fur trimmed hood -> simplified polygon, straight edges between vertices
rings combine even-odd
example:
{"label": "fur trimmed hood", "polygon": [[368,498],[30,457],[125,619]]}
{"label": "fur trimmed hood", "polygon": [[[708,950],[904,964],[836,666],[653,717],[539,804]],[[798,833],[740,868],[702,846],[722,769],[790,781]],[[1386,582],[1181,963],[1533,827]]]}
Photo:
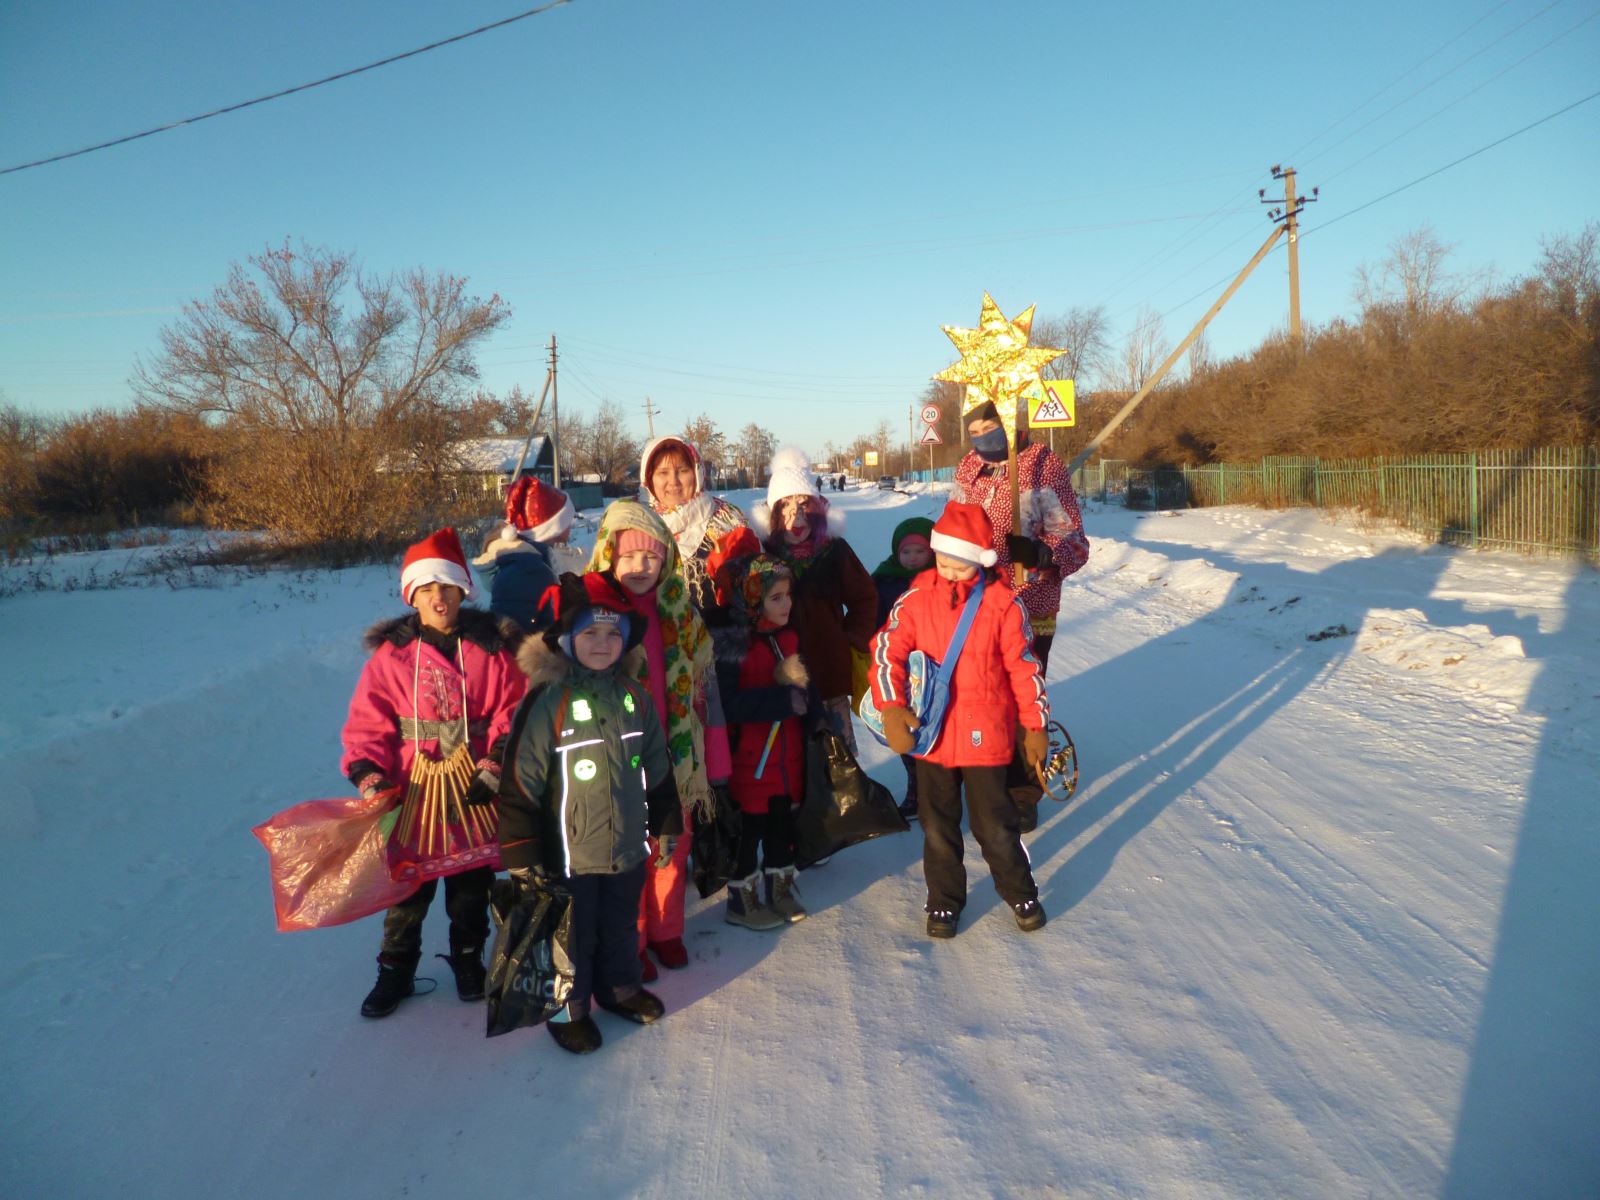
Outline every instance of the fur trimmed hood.
{"label": "fur trimmed hood", "polygon": [[[516,653],[517,665],[527,677],[529,692],[565,681],[577,670],[587,670],[568,657],[558,648],[552,646],[541,637],[528,637],[523,640]],[[612,667],[596,674],[615,676],[619,682],[625,683],[631,680],[636,670],[637,656],[643,656],[643,648],[637,647],[624,653]]]}
{"label": "fur trimmed hood", "polygon": [[[458,631],[462,639],[491,654],[504,650],[515,650],[525,637],[514,622],[481,609],[463,606],[459,611]],[[405,615],[380,621],[369,627],[363,636],[363,647],[370,653],[387,644],[398,649],[410,645],[420,634],[420,620],[416,611]]]}

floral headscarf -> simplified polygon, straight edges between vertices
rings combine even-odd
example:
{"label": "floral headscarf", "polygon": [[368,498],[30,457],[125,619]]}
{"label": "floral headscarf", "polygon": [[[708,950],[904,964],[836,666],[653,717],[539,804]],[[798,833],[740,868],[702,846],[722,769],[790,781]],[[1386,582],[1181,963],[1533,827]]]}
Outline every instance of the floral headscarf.
{"label": "floral headscarf", "polygon": [[[705,709],[704,682],[714,671],[713,647],[707,629],[690,601],[685,581],[677,569],[679,553],[675,542],[658,515],[637,500],[616,500],[605,510],[587,570],[613,573],[615,540],[622,530],[631,529],[641,531],[664,545],[666,558],[655,594],[663,651],[665,678],[667,744],[682,804],[687,808],[712,803],[705,770],[704,729],[696,708]],[[648,687],[648,662],[644,653],[637,653],[632,673]]]}
{"label": "floral headscarf", "polygon": [[768,592],[782,580],[793,580],[793,573],[788,564],[772,556],[763,554],[751,559],[744,565],[740,582],[741,597],[752,626],[760,627],[764,620],[763,605]]}

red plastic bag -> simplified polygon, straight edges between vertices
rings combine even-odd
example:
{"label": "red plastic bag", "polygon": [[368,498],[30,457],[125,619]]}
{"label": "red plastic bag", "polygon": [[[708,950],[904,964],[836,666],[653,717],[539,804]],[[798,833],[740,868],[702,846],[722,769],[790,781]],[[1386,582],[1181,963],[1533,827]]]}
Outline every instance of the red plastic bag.
{"label": "red plastic bag", "polygon": [[383,910],[415,893],[420,881],[416,877],[397,882],[391,875],[385,849],[392,821],[393,795],[380,795],[370,800],[358,797],[307,801],[280,812],[252,830],[268,852],[277,926],[283,932],[340,925]]}

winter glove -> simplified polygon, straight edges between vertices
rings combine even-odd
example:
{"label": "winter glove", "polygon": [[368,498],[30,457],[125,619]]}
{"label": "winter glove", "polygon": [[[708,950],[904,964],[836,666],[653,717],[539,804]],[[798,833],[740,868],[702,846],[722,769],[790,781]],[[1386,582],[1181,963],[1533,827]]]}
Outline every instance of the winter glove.
{"label": "winter glove", "polygon": [[881,715],[885,738],[891,750],[900,755],[910,754],[914,750],[916,743],[914,732],[921,726],[906,707],[897,705],[882,708]]}
{"label": "winter glove", "polygon": [[1045,543],[1017,535],[1007,535],[1006,540],[1008,555],[1012,561],[1030,570],[1046,570],[1052,565],[1053,559],[1050,547]]}
{"label": "winter glove", "polygon": [[1049,748],[1049,740],[1046,731],[1040,730],[1026,730],[1023,737],[1024,758],[1036,775],[1040,772],[1043,763],[1048,756]]}
{"label": "winter glove", "polygon": [[363,777],[358,786],[361,796],[365,799],[371,801],[381,796],[392,797],[399,796],[400,788],[380,773],[374,772]]}
{"label": "winter glove", "polygon": [[656,853],[654,864],[657,870],[665,870],[670,866],[673,854],[679,837],[673,834],[662,834],[656,841]]}
{"label": "winter glove", "polygon": [[494,759],[486,758],[479,761],[478,770],[468,787],[464,800],[468,805],[485,806],[492,804],[498,796],[500,781],[500,774],[498,764]]}
{"label": "winter glove", "polygon": [[773,678],[775,683],[804,689],[809,686],[810,676],[801,657],[797,654],[791,654],[783,659],[776,665]]}

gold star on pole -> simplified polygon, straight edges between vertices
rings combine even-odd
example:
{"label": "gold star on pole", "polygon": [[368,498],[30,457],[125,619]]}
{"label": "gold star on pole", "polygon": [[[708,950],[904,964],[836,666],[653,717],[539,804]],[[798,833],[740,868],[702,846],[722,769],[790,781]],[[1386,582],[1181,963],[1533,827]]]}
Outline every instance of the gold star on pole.
{"label": "gold star on pole", "polygon": [[1066,351],[1028,345],[1035,306],[1030,306],[1015,319],[1006,319],[991,296],[985,291],[978,329],[942,326],[962,359],[932,378],[966,385],[966,412],[986,401],[992,401],[1009,438],[1015,439],[1018,399],[1040,383],[1040,369]]}

